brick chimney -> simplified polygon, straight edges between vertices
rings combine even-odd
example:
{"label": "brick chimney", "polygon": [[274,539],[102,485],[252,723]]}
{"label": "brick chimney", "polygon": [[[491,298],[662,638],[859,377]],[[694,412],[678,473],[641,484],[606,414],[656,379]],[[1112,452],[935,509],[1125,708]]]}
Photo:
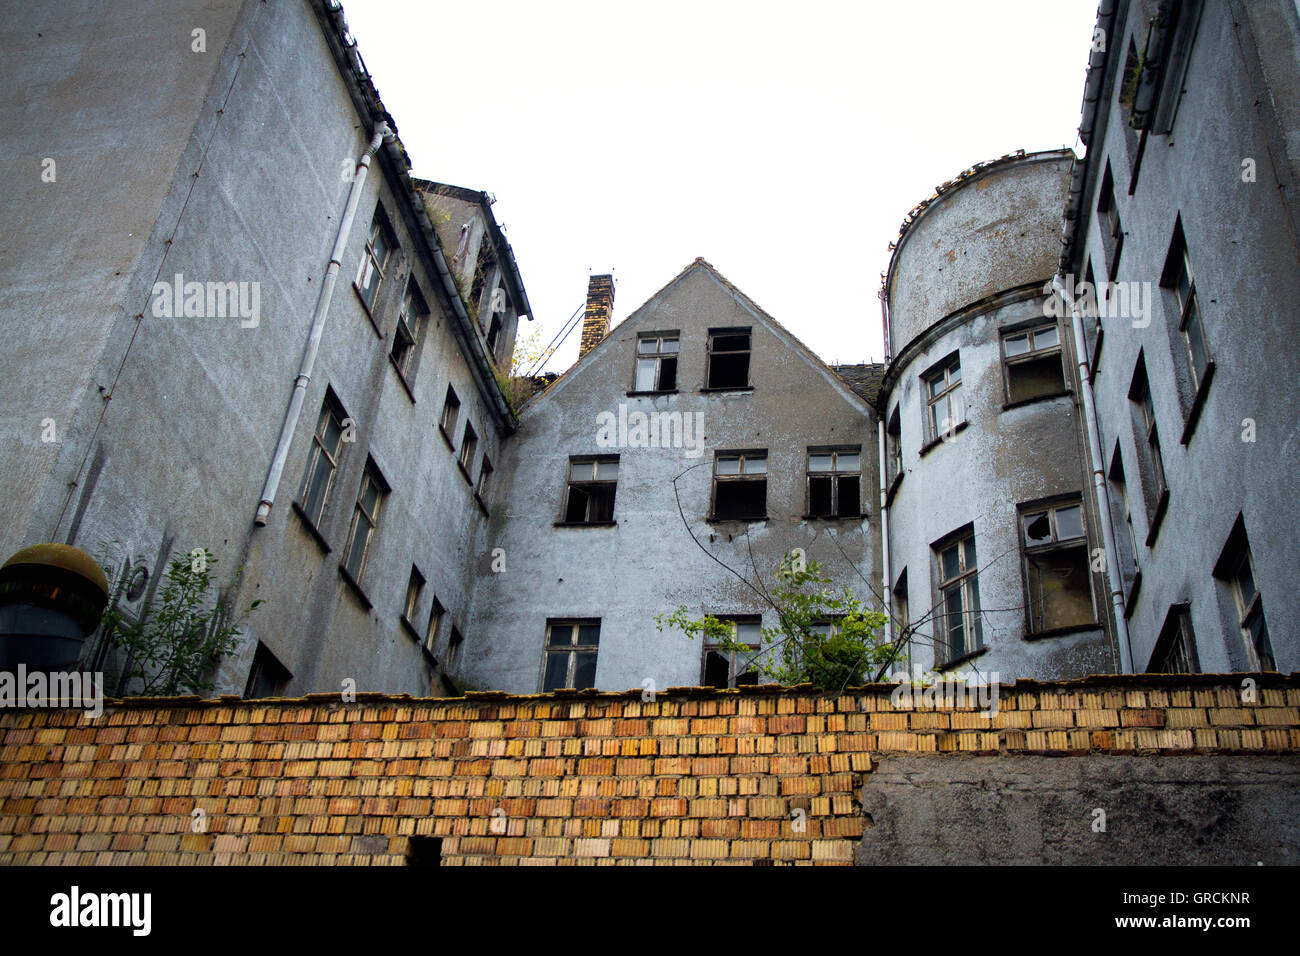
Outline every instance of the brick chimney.
{"label": "brick chimney", "polygon": [[578,358],[581,358],[607,336],[610,326],[614,296],[614,291],[612,275],[594,275],[589,278],[589,283]]}

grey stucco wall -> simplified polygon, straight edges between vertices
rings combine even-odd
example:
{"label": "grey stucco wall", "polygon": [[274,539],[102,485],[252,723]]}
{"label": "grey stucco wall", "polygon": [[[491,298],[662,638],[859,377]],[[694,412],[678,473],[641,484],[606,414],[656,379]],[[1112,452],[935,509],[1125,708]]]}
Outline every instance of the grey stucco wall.
{"label": "grey stucco wall", "polygon": [[[927,668],[936,663],[935,634],[943,619],[924,620],[938,611],[939,597],[933,544],[972,522],[979,567],[978,583],[985,652],[957,670],[999,674],[1004,681],[1033,674],[1057,680],[1118,669],[1105,640],[1106,596],[1100,575],[1092,574],[1096,628],[1030,640],[1017,506],[1053,496],[1078,495],[1087,515],[1092,513],[1090,476],[1084,462],[1075,368],[1069,322],[1058,322],[1063,378],[1069,393],[1008,407],[1000,330],[1048,319],[1043,289],[1054,273],[1060,223],[1044,211],[1062,200],[1070,160],[1058,153],[1013,160],[947,191],[927,209],[896,253],[890,271],[902,294],[891,297],[891,321],[900,332],[880,403],[887,422],[899,415],[903,477],[894,488],[889,506],[889,570],[892,589],[906,571],[909,619],[917,625],[911,662]],[[938,444],[925,438],[925,373],[955,351],[960,362],[966,426]],[[1089,521],[1089,549],[1102,546],[1095,522]]]}
{"label": "grey stucco wall", "polygon": [[[1294,529],[1300,479],[1293,465],[1300,450],[1300,359],[1293,305],[1300,293],[1296,238],[1280,182],[1290,179],[1285,156],[1269,150],[1269,127],[1258,111],[1245,57],[1254,51],[1238,39],[1227,4],[1204,4],[1172,132],[1146,141],[1135,184],[1111,65],[1098,130],[1089,149],[1094,161],[1083,203],[1083,237],[1073,263],[1078,277],[1089,260],[1100,280],[1106,271],[1096,207],[1101,169],[1109,159],[1125,239],[1115,280],[1150,284],[1154,306],[1148,325],[1130,316],[1102,319],[1105,332],[1094,383],[1106,465],[1118,441],[1129,491],[1142,581],[1129,612],[1134,668],[1145,670],[1170,605],[1188,601],[1202,671],[1252,670],[1233,597],[1211,574],[1239,512],[1243,517],[1278,668],[1285,673],[1300,667],[1300,645],[1293,625],[1300,607],[1294,576],[1300,557]],[[1216,367],[1191,432],[1190,395],[1178,385],[1185,354],[1174,302],[1158,284],[1178,216],[1186,236],[1210,355]],[[1169,493],[1168,505],[1153,541],[1146,544],[1151,526],[1143,505],[1129,390],[1140,349],[1150,383]],[[1276,96],[1282,101],[1295,81],[1295,52],[1300,23],[1290,3],[1266,3],[1254,12],[1278,28],[1266,35],[1274,76],[1279,75],[1278,56],[1291,55],[1291,72]],[[1123,51],[1134,28],[1140,49],[1146,25],[1130,13],[1124,34],[1112,39],[1112,49]],[[1257,181],[1241,181],[1245,158],[1256,160]],[[1289,110],[1276,134],[1295,138]],[[1254,422],[1255,442],[1243,441],[1247,418]]]}
{"label": "grey stucco wall", "polygon": [[[44,353],[46,362],[77,355],[88,364],[67,363],[91,385],[68,399],[81,401],[77,415],[96,420],[104,404],[93,385],[117,382],[94,439],[81,432],[44,485],[35,483],[42,520],[28,522],[12,547],[58,536],[93,552],[109,541],[113,558],[206,546],[217,555],[220,584],[245,568],[236,604],[265,600],[249,620],[243,648],[222,663],[217,691],[241,691],[257,640],[261,639],[294,674],[288,692],[336,689],[349,677],[359,689],[428,694],[434,669],[399,619],[412,562],[428,580],[413,623],[422,631],[435,594],[458,622],[468,611],[470,543],[483,516],[471,489],[485,453],[496,461],[500,427],[486,403],[488,383],[470,373],[428,256],[414,234],[391,160],[384,151],[373,162],[344,253],[324,335],[268,527],[254,530],[253,517],[286,409],[350,182],[343,174],[370,141],[370,119],[359,116],[310,3],[297,0],[273,4],[162,5],[130,23],[135,40],[152,50],[174,36],[184,45],[175,85],[159,77],[160,122],[188,120],[171,154],[113,167],[102,155],[106,142],[127,141],[109,130],[68,132],[82,150],[100,149],[99,164],[128,182],[123,200],[156,198],[139,213],[143,226],[95,194],[98,185],[69,169],[69,190],[102,228],[151,235],[137,254],[131,279],[97,285],[87,272],[74,305],[49,323],[58,330],[94,328],[108,343],[103,359],[89,346]],[[345,446],[317,539],[293,510],[325,389],[333,389],[356,426],[356,441]],[[170,282],[177,273],[188,281],[251,282],[260,288],[260,318],[255,327],[242,327],[239,318],[161,318],[150,309],[154,276]],[[361,583],[369,609],[338,572],[367,455],[391,485]],[[399,298],[412,271],[432,311],[408,393],[389,359]],[[376,203],[383,204],[398,241],[370,319],[352,285]],[[139,72],[104,92],[113,124],[139,109]],[[449,381],[463,404],[450,450],[437,427]],[[144,318],[114,324],[87,304],[107,285],[122,314]],[[455,460],[467,420],[480,438],[467,480]],[[210,23],[207,59],[188,50],[190,25]],[[49,104],[56,129],[80,115],[58,100]],[[45,388],[38,363],[13,378]],[[71,507],[60,509],[70,482],[77,483]],[[98,468],[81,471],[82,459],[98,460]]]}
{"label": "grey stucco wall", "polygon": [[[491,540],[478,558],[479,581],[474,596],[475,632],[467,636],[466,677],[476,685],[530,694],[539,688],[547,618],[594,617],[602,619],[596,683],[602,689],[640,688],[647,679],[659,688],[701,683],[702,646],[677,631],[657,631],[652,617],[685,604],[692,612],[752,614],[764,611],[762,600],[693,544],[679,514],[672,483],[675,476],[689,530],[720,560],[754,578],[748,552],[751,544],[762,585],[770,589],[780,557],[797,546],[825,564],[836,579],[869,598],[856,567],[871,583],[879,580],[874,413],[779,326],[769,325],[697,262],[624,322],[522,414],[520,431],[505,448],[506,465],[491,526]],[[862,501],[869,518],[825,522],[803,520],[807,447],[824,444],[862,445]],[[707,523],[715,449],[767,448],[769,521]],[[632,411],[679,411],[702,416],[704,441],[701,455],[689,458],[686,448],[602,448],[597,445],[597,415],[608,410],[617,416],[620,403]],[[618,453],[621,457],[613,527],[554,527],[562,515],[569,455]],[[753,330],[750,392],[703,393],[708,328],[747,325]],[[653,330],[680,330],[678,393],[657,397],[631,397],[636,334]],[[503,549],[506,571],[491,574],[489,546]],[[776,625],[770,608],[763,625]]]}
{"label": "grey stucco wall", "polygon": [[862,808],[871,820],[856,855],[859,865],[980,865],[991,864],[1098,865],[1296,865],[1300,860],[1300,832],[1294,823],[1300,810],[1300,759],[1295,756],[1153,756],[1090,755],[1065,758],[1037,756],[954,757],[930,756],[883,756],[862,787]]}
{"label": "grey stucco wall", "polygon": [[897,356],[913,338],[946,315],[1003,290],[1051,276],[1060,252],[1061,219],[1072,160],[1069,150],[1056,150],[1006,162],[978,172],[932,201],[906,231],[892,259],[888,276],[890,356]]}

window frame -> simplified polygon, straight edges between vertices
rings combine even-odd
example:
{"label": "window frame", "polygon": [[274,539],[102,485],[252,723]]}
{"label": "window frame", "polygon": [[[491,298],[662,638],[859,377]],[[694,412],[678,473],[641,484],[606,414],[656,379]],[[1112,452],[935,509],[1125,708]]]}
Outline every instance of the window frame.
{"label": "window frame", "polygon": [[[1017,507],[1018,534],[1020,546],[1022,579],[1025,599],[1026,638],[1099,628],[1097,603],[1092,574],[1086,511],[1081,493],[1052,497],[1022,504]],[[1034,558],[1078,551],[1081,557],[1090,613],[1089,620],[1047,628],[1046,624],[1047,604],[1040,586],[1037,597],[1032,586]],[[1061,539],[1058,512],[1078,508],[1080,534]],[[1049,540],[1030,544],[1028,529],[1032,517],[1043,514],[1047,515],[1049,526]]]}
{"label": "window frame", "polygon": [[[982,609],[978,587],[979,567],[973,525],[969,524],[934,543],[932,549],[936,596],[937,619],[942,622],[942,630],[935,640],[935,669],[952,666],[977,654],[986,648],[983,638]],[[953,629],[949,622],[952,612],[947,611],[948,591],[955,587],[959,588],[960,608],[957,612],[962,618],[962,645],[960,653],[954,653],[951,638]],[[952,577],[946,577],[944,570],[944,554],[956,548],[959,570]],[[939,659],[940,649],[944,651],[944,659]]]}
{"label": "window frame", "polygon": [[[1004,390],[1004,408],[1016,407],[1033,402],[1061,396],[1068,393],[1061,327],[1053,318],[1028,325],[1011,326],[1000,331],[1000,348]],[[1015,366],[1032,364],[1053,356],[1057,358],[1061,381],[1059,387],[1049,391],[1015,399],[1012,393],[1012,377]],[[1007,347],[1008,341],[1022,336],[1026,338],[1027,351],[1010,356]],[[1054,344],[1035,348],[1035,338],[1050,329],[1055,333],[1056,340]]]}
{"label": "window frame", "polygon": [[[751,682],[738,685],[737,680],[752,671],[755,677],[752,685],[761,684],[763,675],[757,664],[758,659],[762,652],[762,615],[726,614],[713,615],[717,620],[732,624],[732,639],[754,652],[745,662],[753,666],[748,667],[741,671],[738,656],[743,652],[733,649],[725,649],[719,644],[706,638],[702,649],[700,686],[718,686],[707,683],[709,654],[714,653],[726,657],[728,664],[728,681],[725,689],[733,689],[739,686],[751,686]],[[758,627],[757,643],[744,642],[739,640],[739,629],[741,625]]]}
{"label": "window frame", "polygon": [[[680,330],[663,330],[665,331],[638,333],[634,345],[633,377],[630,394],[671,394],[678,391],[678,378],[680,370],[681,341]],[[654,362],[653,388],[647,389],[640,388],[640,370],[642,362]],[[663,361],[669,358],[674,364],[672,388],[663,388]],[[655,350],[651,352],[643,352],[641,348],[643,342],[655,341]],[[675,342],[676,348],[670,352],[664,350],[664,342]]]}
{"label": "window frame", "polygon": [[[709,328],[707,334],[707,345],[705,369],[705,387],[701,390],[707,392],[752,390],[753,334],[753,326],[729,327]],[[712,385],[713,375],[713,361],[716,356],[739,356],[746,355],[745,381],[744,385]],[[714,346],[716,339],[745,335],[749,341],[745,349],[719,349]]]}
{"label": "window frame", "polygon": [[[858,519],[865,517],[866,513],[862,506],[863,486],[863,459],[861,446],[810,446],[806,449],[805,462],[805,518],[819,520]],[[831,485],[831,514],[814,514],[812,510],[812,482],[815,477],[829,477]],[[841,510],[841,481],[844,477],[857,479],[858,490],[852,513]],[[831,469],[826,471],[812,471],[812,458],[831,455]],[[840,455],[851,455],[857,458],[858,462],[856,469],[840,471],[838,465]]]}
{"label": "window frame", "polygon": [[[575,677],[579,654],[590,654],[599,666],[599,657],[601,618],[547,618],[539,687],[539,693],[551,693],[557,690],[566,689],[582,690],[596,687],[595,670],[589,687],[576,687]],[[547,690],[547,676],[552,655],[567,655],[565,684]],[[551,635],[556,628],[570,628],[570,640],[568,644],[552,644]],[[596,641],[590,644],[578,643],[583,627],[596,627]]]}
{"label": "window frame", "polygon": [[1177,335],[1179,356],[1175,360],[1177,373],[1186,389],[1183,395],[1184,427],[1181,443],[1186,444],[1190,439],[1215,370],[1215,362],[1209,347],[1200,299],[1180,216],[1176,220],[1160,281],[1166,304],[1177,317]]}
{"label": "window frame", "polygon": [[425,635],[421,644],[432,658],[438,646],[439,632],[443,621],[447,615],[446,609],[435,594],[432,599],[430,610],[425,629]]}
{"label": "window frame", "polygon": [[[962,389],[964,382],[961,372],[960,354],[957,350],[933,365],[921,375],[923,399],[924,432],[928,448],[953,435],[966,425],[966,407]],[[948,429],[939,429],[935,414],[941,401],[949,413],[943,420],[951,423]],[[960,407],[960,419],[953,416],[953,396],[957,396]],[[944,383],[941,391],[935,393],[934,386],[939,380]],[[955,370],[957,374],[954,382],[952,374]]]}
{"label": "window frame", "polygon": [[1121,218],[1117,207],[1112,169],[1108,159],[1099,189],[1097,205],[1098,223],[1109,280],[1115,280],[1123,247],[1124,236]]}
{"label": "window frame", "polygon": [[[565,486],[560,517],[556,524],[563,526],[604,526],[616,524],[615,511],[617,503],[617,490],[621,469],[621,460],[619,454],[609,455],[583,455],[571,456],[567,459]],[[597,487],[602,494],[609,488],[609,518],[591,518],[593,504],[598,498],[585,489]],[[568,517],[571,509],[572,492],[575,487],[587,495],[583,520],[572,520]],[[574,478],[576,466],[592,466],[592,478]],[[613,478],[600,478],[600,465],[615,465],[615,474]]]}
{"label": "window frame", "polygon": [[[381,204],[377,203],[365,241],[354,286],[366,309],[373,319],[373,312],[379,297],[379,291],[387,275],[386,270],[394,253],[399,247],[389,219]],[[381,260],[376,251],[377,239],[382,238],[386,246]],[[379,276],[371,288],[363,281],[369,278],[372,269]]]}
{"label": "window frame", "polygon": [[1169,490],[1159,440],[1158,424],[1155,417],[1154,402],[1143,354],[1140,350],[1128,396],[1132,406],[1132,419],[1135,441],[1139,454],[1139,471],[1148,526],[1146,543],[1149,548],[1156,536],[1169,499]]}
{"label": "window frame", "polygon": [[[767,449],[715,450],[713,466],[713,477],[709,516],[709,520],[714,522],[733,521],[751,522],[768,520],[769,514],[767,505],[768,455]],[[760,482],[764,485],[762,515],[728,517],[719,517],[717,508],[720,483]],[[737,460],[737,471],[733,474],[724,474],[719,472],[719,465],[723,460],[728,461]],[[746,472],[747,461],[761,459],[763,463],[763,470],[759,472]]]}
{"label": "window frame", "polygon": [[[1167,613],[1147,666],[1146,673],[1165,673],[1176,674],[1201,672],[1197,651],[1195,635],[1190,613],[1190,603],[1183,602],[1171,605]],[[1170,670],[1168,663],[1178,663],[1179,659],[1188,665],[1186,670]]]}
{"label": "window frame", "polygon": [[[312,442],[299,491],[298,508],[315,530],[323,523],[325,511],[343,460],[346,431],[345,424],[349,419],[345,410],[332,389],[328,389],[323,399],[317,425],[312,436]],[[328,464],[330,470],[318,506],[314,511],[310,506],[308,491],[313,483],[314,474],[322,457]],[[332,418],[339,429],[333,455],[326,446],[323,433],[328,433],[327,424]]]}
{"label": "window frame", "polygon": [[[1117,528],[1123,526],[1126,531],[1116,534],[1117,546],[1120,550],[1121,576],[1126,613],[1131,612],[1135,596],[1140,586],[1142,574],[1136,531],[1133,523],[1131,500],[1129,493],[1120,445],[1116,439],[1107,471],[1107,480],[1110,485],[1108,497],[1112,513],[1112,526]],[[1127,540],[1127,546],[1118,543]]]}
{"label": "window frame", "polygon": [[[359,487],[340,564],[353,584],[360,587],[363,581],[377,533],[379,521],[384,511],[385,500],[391,489],[373,459],[368,457]],[[363,519],[367,525],[366,538],[361,547],[361,554],[358,566],[355,571],[351,565],[357,528]],[[373,487],[375,493],[373,510],[368,512],[365,506],[367,487]]]}
{"label": "window frame", "polygon": [[[1259,581],[1243,518],[1239,513],[1214,569],[1214,575],[1231,593],[1234,618],[1231,623],[1237,627],[1241,635],[1247,659],[1255,672],[1277,672],[1278,666],[1262,604]],[[1248,600],[1245,595],[1242,574],[1243,567],[1249,576],[1253,593]],[[1262,632],[1258,639],[1253,632],[1256,625]]]}
{"label": "window frame", "polygon": [[403,602],[403,606],[400,618],[402,623],[410,632],[414,636],[418,637],[419,632],[414,622],[421,603],[425,586],[427,582],[417,565],[413,563],[411,569]]}
{"label": "window frame", "polygon": [[467,417],[461,437],[461,444],[457,459],[460,468],[467,480],[473,480],[469,477],[473,474],[474,458],[478,449],[479,436]]}
{"label": "window frame", "polygon": [[[409,388],[413,383],[418,364],[417,359],[431,312],[414,276],[409,274],[402,296],[393,335],[393,342],[389,353],[395,367],[403,381]],[[414,318],[409,317],[414,313]]]}
{"label": "window frame", "polygon": [[449,384],[447,388],[438,426],[441,433],[451,449],[455,451],[456,447],[454,437],[456,428],[459,422],[461,403],[453,386]]}

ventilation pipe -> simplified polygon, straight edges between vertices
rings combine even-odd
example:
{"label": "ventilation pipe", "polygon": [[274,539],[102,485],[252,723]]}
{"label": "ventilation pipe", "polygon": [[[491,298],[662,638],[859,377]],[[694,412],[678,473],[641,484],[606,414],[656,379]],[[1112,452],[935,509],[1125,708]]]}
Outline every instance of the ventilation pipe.
{"label": "ventilation pipe", "polygon": [[386,122],[381,121],[376,127],[371,143],[358,161],[331,255],[312,318],[309,335],[272,462],[255,516],[255,525],[266,526],[284,468],[293,436],[300,418],[307,387],[313,371],[343,254],[355,215],[371,161],[384,142],[392,140],[395,135]]}
{"label": "ventilation pipe", "polygon": [[1078,374],[1085,418],[1085,443],[1088,447],[1098,514],[1102,532],[1108,583],[1120,657],[1121,673],[1133,673],[1133,667],[1120,573],[1102,455],[1100,438],[1081,314],[1077,301],[1067,293],[1063,277],[1058,272],[1052,279],[1053,290],[1069,306],[1076,354],[1078,358]]}

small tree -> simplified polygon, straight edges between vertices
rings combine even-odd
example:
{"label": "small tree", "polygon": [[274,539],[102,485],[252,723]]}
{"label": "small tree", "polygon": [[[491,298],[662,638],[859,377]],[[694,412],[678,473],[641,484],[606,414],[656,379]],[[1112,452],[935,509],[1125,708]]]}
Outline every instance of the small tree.
{"label": "small tree", "polygon": [[[844,587],[837,593],[831,590],[832,581],[819,561],[806,559],[798,550],[784,558],[775,574],[777,585],[768,599],[778,615],[778,626],[762,629],[763,645],[756,656],[759,669],[765,675],[784,685],[811,683],[828,692],[838,693],[848,686],[867,683],[876,668],[888,662],[894,652],[882,634],[888,615],[866,608],[854,594]],[[709,614],[694,618],[684,605],[669,615],[656,615],[656,626],[661,631],[668,627],[679,629],[692,639],[701,636],[725,650],[751,654],[753,649],[736,641],[734,626]],[[823,631],[819,626],[831,625]]]}
{"label": "small tree", "polygon": [[122,649],[126,653],[124,677],[141,682],[132,696],[169,696],[210,691],[214,685],[209,676],[219,659],[237,646],[243,620],[263,602],[255,600],[244,614],[232,620],[228,601],[223,595],[210,602],[211,576],[216,559],[208,549],[197,549],[189,554],[176,554],[170,562],[157,594],[147,599],[137,618],[129,617],[115,599],[103,614],[104,640]]}

